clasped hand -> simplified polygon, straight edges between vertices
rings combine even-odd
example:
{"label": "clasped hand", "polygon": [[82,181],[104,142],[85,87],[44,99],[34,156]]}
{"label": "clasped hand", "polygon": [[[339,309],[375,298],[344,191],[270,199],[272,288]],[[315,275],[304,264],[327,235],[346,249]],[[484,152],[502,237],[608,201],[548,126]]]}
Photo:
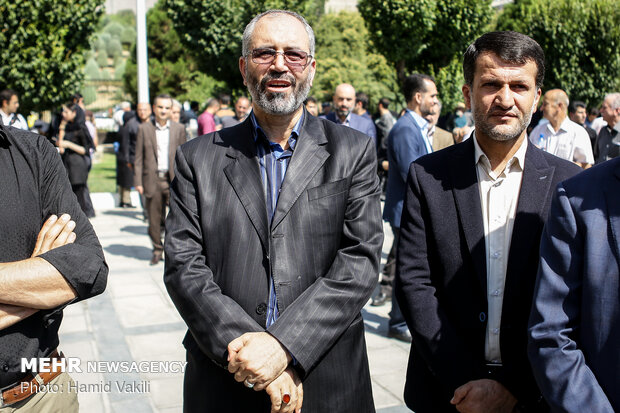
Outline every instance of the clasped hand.
{"label": "clasped hand", "polygon": [[469,381],[455,390],[453,398],[450,402],[454,405],[459,412],[464,413],[510,413],[514,411],[517,401],[515,397],[498,381],[487,379]]}
{"label": "clasped hand", "polygon": [[[295,370],[287,367],[292,359],[285,347],[273,336],[265,332],[247,333],[230,342],[228,346],[228,371],[233,374],[236,381],[241,382],[247,381],[254,384],[253,389],[257,391],[265,390],[270,397],[272,404],[272,413],[285,413],[300,412],[303,398],[303,387]],[[289,403],[283,403],[283,394],[287,394],[291,397]]]}

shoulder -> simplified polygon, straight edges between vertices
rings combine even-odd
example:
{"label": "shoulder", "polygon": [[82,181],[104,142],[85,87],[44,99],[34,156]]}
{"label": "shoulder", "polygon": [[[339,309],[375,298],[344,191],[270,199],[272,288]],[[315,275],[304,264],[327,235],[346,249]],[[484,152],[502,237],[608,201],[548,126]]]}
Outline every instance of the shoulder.
{"label": "shoulder", "polygon": [[56,149],[45,137],[32,132],[11,127],[0,126],[0,133],[5,136],[10,145],[14,146],[22,155],[30,163],[38,161],[43,161],[55,158],[60,158]]}
{"label": "shoulder", "polygon": [[562,185],[571,196],[577,196],[586,197],[596,193],[600,192],[613,186],[615,191],[620,183],[620,158],[615,158],[601,163],[569,178],[563,181]]}
{"label": "shoulder", "polygon": [[330,150],[336,150],[340,148],[351,153],[355,152],[362,151],[370,144],[371,138],[367,135],[353,128],[345,126],[335,123],[323,118],[319,118],[311,116],[307,116],[306,120],[303,127],[304,131],[313,135],[320,142],[324,138]]}

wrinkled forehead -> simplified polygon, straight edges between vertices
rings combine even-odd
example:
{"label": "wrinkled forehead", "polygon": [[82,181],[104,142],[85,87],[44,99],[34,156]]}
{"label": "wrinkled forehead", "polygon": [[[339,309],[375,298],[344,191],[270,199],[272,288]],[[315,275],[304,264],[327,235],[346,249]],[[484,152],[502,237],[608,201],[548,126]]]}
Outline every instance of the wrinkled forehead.
{"label": "wrinkled forehead", "polygon": [[251,38],[250,44],[252,48],[263,47],[274,47],[279,46],[289,48],[298,48],[305,50],[309,50],[309,39],[304,24],[293,16],[285,14],[275,14],[271,15],[266,15],[257,21],[253,32]]}

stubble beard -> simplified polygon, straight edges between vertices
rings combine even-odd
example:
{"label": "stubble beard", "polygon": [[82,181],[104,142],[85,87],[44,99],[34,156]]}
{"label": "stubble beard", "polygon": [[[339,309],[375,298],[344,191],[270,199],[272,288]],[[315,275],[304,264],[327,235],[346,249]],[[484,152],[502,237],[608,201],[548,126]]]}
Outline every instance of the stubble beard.
{"label": "stubble beard", "polygon": [[[486,122],[486,115],[488,114],[477,112],[472,98],[471,105],[471,110],[473,114],[475,129],[495,141],[504,142],[516,139],[520,136],[530,123],[536,103],[534,102],[531,109],[526,113],[519,115],[518,111],[516,108],[512,111],[517,114],[518,123],[512,126],[506,125],[492,125]],[[492,109],[488,112],[492,112],[493,108]]]}
{"label": "stubble beard", "polygon": [[[291,74],[268,73],[260,82],[246,67],[246,79],[248,90],[254,103],[265,112],[271,115],[290,115],[297,111],[303,103],[308,95],[311,85],[311,77],[309,76],[299,83]],[[266,83],[271,80],[284,79],[291,83],[292,93],[288,96],[283,92],[268,92],[266,89]]]}

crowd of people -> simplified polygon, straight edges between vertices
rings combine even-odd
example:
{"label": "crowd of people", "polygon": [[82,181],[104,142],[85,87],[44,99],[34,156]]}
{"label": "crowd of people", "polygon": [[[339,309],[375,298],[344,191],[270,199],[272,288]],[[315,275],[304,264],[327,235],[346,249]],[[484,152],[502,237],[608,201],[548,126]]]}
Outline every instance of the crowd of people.
{"label": "crowd of people", "polygon": [[[164,282],[172,300],[187,325],[184,411],[323,412],[374,412],[361,309],[371,297],[375,306],[391,302],[388,336],[411,344],[404,396],[407,406],[417,412],[611,412],[620,410],[620,219],[620,93],[608,93],[596,112],[558,88],[544,90],[545,58],[539,43],[517,32],[487,32],[472,43],[463,55],[464,100],[442,117],[436,79],[420,72],[405,78],[402,91],[406,106],[397,116],[388,98],[378,98],[376,115],[371,117],[369,96],[346,82],[335,87],[332,102],[320,102],[308,95],[316,71],[314,31],[300,14],[272,9],[255,17],[244,29],[239,71],[249,92],[233,101],[227,94],[206,100],[202,114],[196,101],[187,108],[167,94],[157,95],[152,103],[122,104],[114,118],[120,128],[117,156],[120,207],[133,207],[130,192],[133,186],[141,196],[153,249],[151,266],[165,258]],[[24,388],[23,383],[71,382],[65,373],[21,377],[16,369],[20,356],[59,358],[57,329],[47,329],[59,312],[42,312],[102,292],[108,268],[87,218],[95,215],[86,184],[96,141],[78,96],[64,106],[52,136],[65,168],[40,138],[17,131],[28,126],[17,113],[17,93],[1,91],[0,157],[8,174],[26,170],[24,179],[0,181],[4,193],[18,193],[24,184],[44,200],[29,207],[32,228],[16,228],[21,205],[4,197],[0,204],[11,222],[2,220],[2,230],[23,234],[21,249],[1,248],[3,267],[13,278],[0,276],[0,353],[8,376],[0,378],[3,404],[28,403],[45,396]],[[24,276],[36,278],[49,302],[14,297]],[[395,240],[378,279],[383,238],[382,219],[390,224]],[[15,276],[24,265],[37,266],[41,272]],[[65,397],[66,411],[75,411],[77,401]],[[51,193],[38,176],[51,181],[57,193]],[[70,187],[77,198],[63,198]]]}

